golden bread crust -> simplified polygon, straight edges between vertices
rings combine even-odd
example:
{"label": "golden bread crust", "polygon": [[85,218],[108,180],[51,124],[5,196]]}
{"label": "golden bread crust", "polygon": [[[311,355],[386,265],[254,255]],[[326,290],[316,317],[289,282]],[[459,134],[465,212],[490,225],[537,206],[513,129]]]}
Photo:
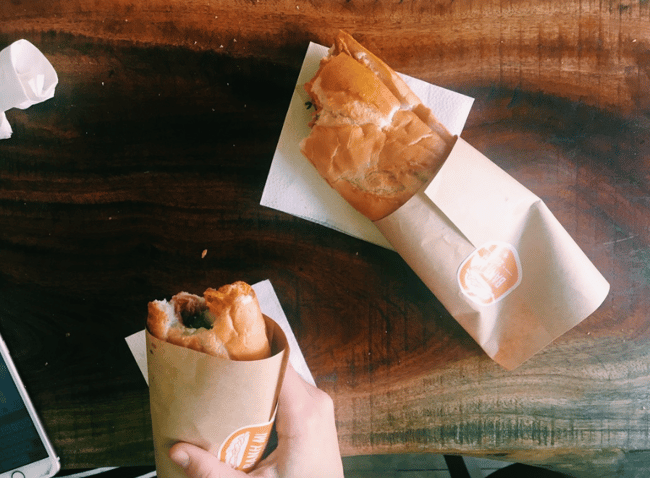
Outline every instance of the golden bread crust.
{"label": "golden bread crust", "polygon": [[355,208],[371,220],[378,220],[399,208],[436,174],[451,150],[455,139],[421,102],[399,75],[345,32],[340,32],[328,56],[323,59],[316,76],[304,86],[317,108],[310,135],[301,142],[301,150],[332,187]]}
{"label": "golden bread crust", "polygon": [[[219,357],[235,360],[257,360],[270,357],[271,349],[267,335],[266,324],[254,291],[248,284],[240,281],[222,287],[217,290],[210,288],[206,290],[203,297],[185,292],[178,293],[169,301],[153,301],[148,304],[147,328],[151,334],[161,340]],[[201,323],[210,322],[210,324],[190,326],[191,317],[201,316]]]}
{"label": "golden bread crust", "polygon": [[213,327],[216,335],[223,341],[230,354],[231,358],[235,360],[255,360],[269,357],[271,352],[266,332],[266,325],[254,289],[242,281],[224,286],[217,290],[209,289],[205,291],[204,296],[210,311],[218,318],[215,322]]}
{"label": "golden bread crust", "polygon": [[167,324],[167,315],[165,310],[161,307],[160,301],[148,302],[147,329],[152,335],[164,341],[167,334],[168,325]]}

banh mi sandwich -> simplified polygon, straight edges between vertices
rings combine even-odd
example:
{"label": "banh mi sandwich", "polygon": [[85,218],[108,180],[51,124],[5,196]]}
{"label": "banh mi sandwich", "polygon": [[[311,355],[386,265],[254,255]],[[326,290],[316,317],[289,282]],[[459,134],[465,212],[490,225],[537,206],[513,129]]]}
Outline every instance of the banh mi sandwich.
{"label": "banh mi sandwich", "polygon": [[304,86],[315,108],[310,135],[300,143],[301,150],[327,182],[352,206],[371,220],[378,220],[393,212],[409,199],[437,173],[455,143],[455,139],[411,90],[399,75],[345,32],[339,32],[334,44],[322,60],[315,77]]}
{"label": "banh mi sandwich", "polygon": [[150,334],[159,339],[174,344],[212,355],[233,360],[257,360],[270,357],[271,353],[265,322],[255,293],[251,286],[243,282],[239,281],[216,289],[208,288],[202,297],[185,292],[181,292],[173,296],[170,301],[160,300],[149,302],[148,307],[147,328]]}

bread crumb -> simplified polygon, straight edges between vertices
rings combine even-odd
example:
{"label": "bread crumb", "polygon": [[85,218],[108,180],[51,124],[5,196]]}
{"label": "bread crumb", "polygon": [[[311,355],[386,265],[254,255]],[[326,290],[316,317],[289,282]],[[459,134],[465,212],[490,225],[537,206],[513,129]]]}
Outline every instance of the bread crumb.
{"label": "bread crumb", "polygon": [[202,251],[201,258],[205,258],[207,254],[208,250],[207,252],[207,249],[205,249]]}

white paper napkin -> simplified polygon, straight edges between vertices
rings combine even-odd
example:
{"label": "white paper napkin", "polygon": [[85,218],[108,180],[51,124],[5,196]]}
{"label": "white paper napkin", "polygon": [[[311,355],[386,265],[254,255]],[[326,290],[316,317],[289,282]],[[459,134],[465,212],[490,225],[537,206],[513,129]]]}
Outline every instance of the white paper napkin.
{"label": "white paper napkin", "polygon": [[[313,385],[316,385],[313,377],[307,365],[304,357],[297,341],[270,281],[266,280],[252,285],[256,293],[262,312],[266,315],[271,318],[281,327],[285,334],[290,348],[290,355],[289,360],[296,371],[301,375],[304,380]],[[146,352],[146,344],[145,329],[125,338],[126,342],[132,353],[145,379],[148,384],[148,374]]]}
{"label": "white paper napkin", "polygon": [[4,112],[12,108],[25,109],[34,104],[45,101],[53,97],[58,80],[57,74],[49,61],[36,47],[27,40],[21,39],[11,44],[0,52],[0,139],[6,139],[11,136],[12,131]]}
{"label": "white paper napkin", "polygon": [[[328,48],[314,43],[310,43],[296,84],[267,179],[261,200],[262,205],[315,222],[389,249],[393,248],[377,229],[372,222],[353,208],[329,186],[307,159],[300,153],[299,144],[311,132],[308,126],[313,110],[307,108],[305,104],[311,100],[302,86],[316,74],[321,59],[327,54]],[[405,75],[401,75],[416,95],[431,109],[438,119],[453,135],[460,135],[464,126],[474,100],[469,97],[422,81]]]}
{"label": "white paper napkin", "polygon": [[0,139],[7,139],[11,137],[12,133],[12,129],[8,121],[4,112],[0,112]]}

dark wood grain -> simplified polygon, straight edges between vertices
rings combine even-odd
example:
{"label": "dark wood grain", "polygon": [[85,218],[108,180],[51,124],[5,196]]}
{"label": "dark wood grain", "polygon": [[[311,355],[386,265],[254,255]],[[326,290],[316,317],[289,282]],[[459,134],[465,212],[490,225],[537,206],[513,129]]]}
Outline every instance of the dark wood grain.
{"label": "dark wood grain", "polygon": [[[153,463],[147,388],[123,338],[142,329],[147,301],[185,290],[194,292],[235,280],[271,280],[319,385],[335,398],[341,450],[345,455],[413,452],[462,453],[540,464],[584,476],[647,476],[650,451],[650,6],[649,2],[465,1],[368,2],[113,0],[9,0],[0,8],[0,48],[21,37],[32,41],[52,62],[60,78],[54,99],[27,109],[6,112],[15,134],[0,144],[0,327],[66,468]],[[514,372],[506,372],[490,361],[395,253],[258,205],[307,42],[330,43],[338,28],[345,28],[399,70],[477,98],[462,136],[541,197],[611,283],[611,293],[598,311]]]}

